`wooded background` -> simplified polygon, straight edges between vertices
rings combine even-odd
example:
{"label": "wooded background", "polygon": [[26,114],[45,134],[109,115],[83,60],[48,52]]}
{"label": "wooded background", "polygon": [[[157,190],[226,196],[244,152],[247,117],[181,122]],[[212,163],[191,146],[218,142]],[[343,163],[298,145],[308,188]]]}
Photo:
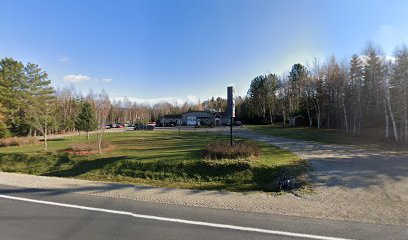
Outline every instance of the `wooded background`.
{"label": "wooded background", "polygon": [[[377,128],[383,130],[385,140],[408,144],[408,118],[407,114],[408,94],[408,48],[404,45],[395,49],[393,56],[386,56],[379,47],[368,44],[361,54],[355,54],[349,59],[340,61],[333,56],[324,61],[316,60],[307,64],[295,63],[288,73],[280,75],[272,74],[259,75],[252,80],[246,96],[237,96],[236,101],[236,118],[246,123],[261,124],[281,123],[284,127],[290,117],[301,115],[306,119],[309,127],[343,129],[346,133],[358,136],[365,128]],[[98,124],[125,123],[139,124],[157,120],[161,116],[168,114],[178,114],[189,111],[201,111],[206,110],[225,111],[227,107],[226,99],[215,97],[195,103],[172,104],[164,101],[155,105],[139,104],[125,98],[119,101],[111,101],[105,92],[94,94],[92,91],[85,96],[72,87],[59,89],[53,88],[46,72],[37,65],[32,63],[25,64],[11,58],[0,59],[0,137],[39,135],[70,132],[78,130],[75,123],[85,102],[90,103]]]}

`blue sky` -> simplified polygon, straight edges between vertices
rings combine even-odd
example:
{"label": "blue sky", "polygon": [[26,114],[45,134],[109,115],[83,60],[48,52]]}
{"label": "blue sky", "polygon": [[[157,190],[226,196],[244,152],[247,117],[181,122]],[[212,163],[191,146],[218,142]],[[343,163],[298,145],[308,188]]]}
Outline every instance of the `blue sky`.
{"label": "blue sky", "polygon": [[206,1],[192,0],[176,1],[164,0],[102,1],[0,0],[0,57],[12,57],[21,61],[37,63],[48,72],[55,87],[72,86],[86,94],[91,87],[95,92],[105,88],[112,98],[127,97],[138,99],[152,99],[171,98],[195,101],[199,98],[203,100],[213,96],[226,96],[226,86],[234,84],[237,94],[244,95],[248,89],[251,79],[260,74],[274,73],[281,74],[297,62],[303,63],[316,57],[323,59],[333,54],[342,59],[348,58],[354,53],[359,53],[368,40],[381,45],[386,54],[392,54],[394,46],[408,42],[408,1],[304,1],[222,0]]}

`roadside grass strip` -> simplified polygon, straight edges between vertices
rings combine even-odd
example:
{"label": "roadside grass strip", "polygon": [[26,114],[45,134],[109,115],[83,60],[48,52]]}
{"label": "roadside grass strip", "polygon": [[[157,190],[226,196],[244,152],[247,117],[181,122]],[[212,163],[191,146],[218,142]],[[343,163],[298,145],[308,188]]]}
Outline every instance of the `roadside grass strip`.
{"label": "roadside grass strip", "polygon": [[[121,132],[105,134],[104,139],[109,146],[103,154],[98,154],[91,151],[84,151],[96,141],[95,136],[91,136],[91,140],[87,140],[85,136],[77,136],[49,141],[49,152],[44,152],[40,145],[35,145],[0,147],[0,171],[22,173],[45,176],[63,177],[141,185],[148,185],[169,188],[177,188],[207,190],[219,190],[239,192],[254,191],[276,192],[280,190],[279,181],[289,179],[302,179],[309,169],[305,161],[293,153],[269,144],[251,141],[247,144],[259,147],[260,153],[249,156],[235,155],[227,159],[212,159],[205,158],[203,152],[210,143],[217,143],[225,141],[228,137],[221,135],[198,133],[193,134],[187,133],[179,134],[175,131],[162,131],[140,132],[134,131],[125,133]],[[239,139],[235,139],[237,143],[244,142]]]}

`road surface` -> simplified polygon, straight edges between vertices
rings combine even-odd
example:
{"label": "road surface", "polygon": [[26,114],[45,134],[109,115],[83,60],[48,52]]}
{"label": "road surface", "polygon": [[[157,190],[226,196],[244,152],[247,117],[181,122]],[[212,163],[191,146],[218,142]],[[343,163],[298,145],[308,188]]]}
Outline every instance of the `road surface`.
{"label": "road surface", "polygon": [[34,189],[0,185],[0,238],[9,240],[26,239],[32,240],[59,239],[177,239],[276,239],[284,240],[307,239],[339,240],[344,239],[407,239],[408,231],[407,227],[375,224],[368,224],[342,221],[326,220],[278,215],[184,206],[143,202],[131,200],[101,197],[50,190]]}

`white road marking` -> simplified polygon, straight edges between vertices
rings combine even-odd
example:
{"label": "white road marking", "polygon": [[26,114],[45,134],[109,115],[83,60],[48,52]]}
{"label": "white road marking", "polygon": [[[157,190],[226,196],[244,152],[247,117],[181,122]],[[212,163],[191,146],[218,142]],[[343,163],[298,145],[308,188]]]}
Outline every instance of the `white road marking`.
{"label": "white road marking", "polygon": [[186,224],[203,226],[226,229],[237,230],[242,231],[262,233],[276,235],[286,236],[299,238],[321,240],[353,240],[351,239],[339,238],[307,234],[288,232],[284,231],[270,230],[258,228],[246,227],[232,225],[212,223],[208,222],[195,221],[173,218],[154,216],[149,215],[137,214],[130,212],[99,208],[70,204],[39,200],[20,197],[6,195],[0,194],[0,198],[20,201],[54,206],[77,209],[99,212],[128,216],[136,218],[147,219],[161,221],[180,223]]}

